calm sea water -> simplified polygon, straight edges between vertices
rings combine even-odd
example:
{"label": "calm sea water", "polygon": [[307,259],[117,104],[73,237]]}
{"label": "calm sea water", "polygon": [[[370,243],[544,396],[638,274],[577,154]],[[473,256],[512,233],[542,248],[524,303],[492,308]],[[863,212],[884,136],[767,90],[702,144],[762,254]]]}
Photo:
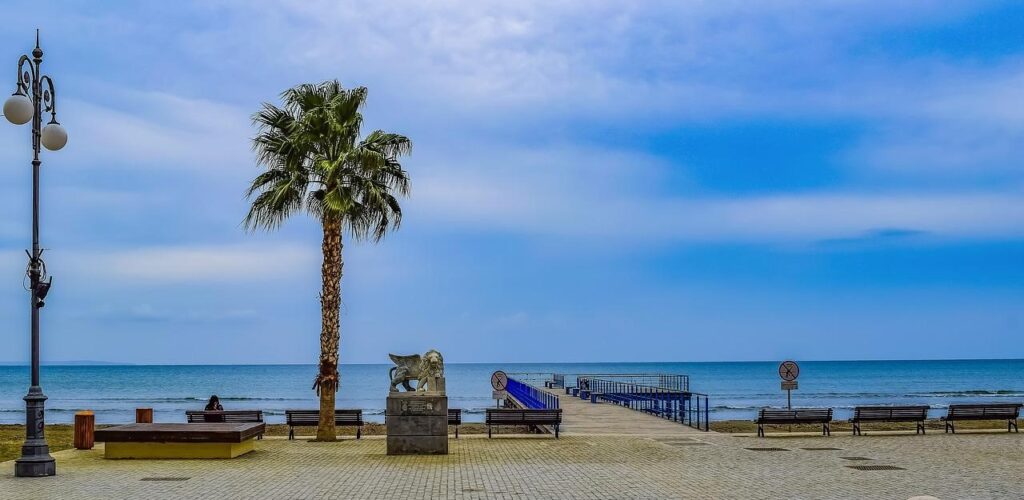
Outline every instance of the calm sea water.
{"label": "calm sea water", "polygon": [[[211,393],[219,395],[226,409],[263,409],[268,422],[283,422],[285,408],[317,408],[317,399],[310,389],[316,370],[313,365],[259,365],[251,366],[43,366],[43,387],[47,396],[47,422],[70,423],[76,410],[95,410],[98,423],[131,422],[136,407],[153,407],[157,421],[184,421],[184,410],[201,409]],[[991,401],[1024,402],[1024,360],[961,360],[955,361],[866,361],[801,363],[800,388],[794,392],[794,406],[830,406],[836,408],[838,418],[845,418],[854,405],[875,403],[930,404],[936,417],[950,403]],[[491,406],[489,376],[495,369],[517,372],[598,373],[666,373],[690,375],[691,390],[710,394],[712,420],[753,418],[759,406],[785,406],[785,393],[780,391],[776,362],[738,362],[732,363],[468,364],[448,364],[446,370],[449,406],[463,408],[466,421],[481,421],[484,408]],[[341,369],[342,383],[338,407],[363,408],[368,420],[381,421],[388,387],[387,364],[375,365],[344,365]],[[0,371],[0,423],[18,423],[24,420],[23,400],[29,375],[27,367],[1,366]]]}

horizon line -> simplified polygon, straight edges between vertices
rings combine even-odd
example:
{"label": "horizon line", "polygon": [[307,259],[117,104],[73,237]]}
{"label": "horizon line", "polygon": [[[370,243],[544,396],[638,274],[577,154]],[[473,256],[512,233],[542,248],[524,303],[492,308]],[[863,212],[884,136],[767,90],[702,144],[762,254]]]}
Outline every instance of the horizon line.
{"label": "horizon line", "polygon": [[[592,364],[662,364],[671,363],[704,364],[755,363],[778,363],[784,360],[717,360],[695,361],[515,361],[451,362],[450,365],[493,365],[508,364],[512,365],[543,364],[577,365]],[[141,367],[158,366],[317,366],[316,362],[306,363],[142,363],[68,360],[64,361],[42,362],[41,366],[71,367],[76,366],[137,366]],[[915,359],[877,358],[875,359],[814,359],[794,360],[800,363],[809,362],[813,363],[824,362],[846,363],[863,362],[919,362],[942,361],[1024,361],[1024,358],[923,358]],[[28,363],[21,361],[0,361],[0,367],[30,367]],[[385,362],[347,362],[339,365],[389,365]]]}

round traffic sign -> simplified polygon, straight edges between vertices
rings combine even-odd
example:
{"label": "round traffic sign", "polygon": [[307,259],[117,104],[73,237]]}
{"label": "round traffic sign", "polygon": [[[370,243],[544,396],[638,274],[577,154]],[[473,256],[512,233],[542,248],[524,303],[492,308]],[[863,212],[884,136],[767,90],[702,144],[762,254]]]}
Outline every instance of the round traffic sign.
{"label": "round traffic sign", "polygon": [[495,391],[502,391],[506,389],[508,384],[508,377],[506,373],[500,370],[493,372],[491,377],[491,381],[492,387]]}
{"label": "round traffic sign", "polygon": [[798,378],[800,371],[798,364],[790,360],[780,363],[778,371],[781,378],[786,381],[793,381]]}

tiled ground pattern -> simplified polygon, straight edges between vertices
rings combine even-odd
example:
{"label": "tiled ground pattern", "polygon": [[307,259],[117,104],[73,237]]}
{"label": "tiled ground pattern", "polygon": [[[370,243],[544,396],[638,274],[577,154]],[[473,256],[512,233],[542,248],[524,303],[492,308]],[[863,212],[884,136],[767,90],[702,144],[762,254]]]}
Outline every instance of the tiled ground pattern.
{"label": "tiled ground pattern", "polygon": [[[763,439],[691,432],[683,435],[570,435],[558,440],[548,437],[463,438],[451,441],[451,455],[435,457],[387,457],[384,439],[347,440],[333,444],[267,439],[257,443],[257,451],[235,460],[111,461],[102,459],[100,450],[57,452],[59,474],[56,478],[14,479],[12,462],[2,464],[0,498],[218,498],[227,499],[270,498],[293,499],[320,498],[398,499],[431,498],[859,498],[905,499],[919,494],[943,498],[1024,498],[1024,434],[989,434],[803,437]],[[857,471],[847,465],[893,465],[905,469],[890,471]],[[789,451],[753,451],[746,448],[779,447]],[[178,481],[149,480],[145,478],[189,478]],[[850,461],[839,457],[865,457],[871,460]],[[831,446],[840,450],[803,450]]]}

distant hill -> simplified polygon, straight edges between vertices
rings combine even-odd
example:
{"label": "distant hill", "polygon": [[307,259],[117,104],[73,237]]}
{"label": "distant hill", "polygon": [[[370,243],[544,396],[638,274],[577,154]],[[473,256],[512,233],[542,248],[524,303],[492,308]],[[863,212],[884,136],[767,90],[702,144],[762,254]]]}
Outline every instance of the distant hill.
{"label": "distant hill", "polygon": [[[41,363],[44,366],[98,366],[121,365],[131,365],[131,363],[126,363],[88,360],[70,360],[66,361],[45,361]],[[0,366],[27,366],[30,364],[25,361],[0,361]]]}

